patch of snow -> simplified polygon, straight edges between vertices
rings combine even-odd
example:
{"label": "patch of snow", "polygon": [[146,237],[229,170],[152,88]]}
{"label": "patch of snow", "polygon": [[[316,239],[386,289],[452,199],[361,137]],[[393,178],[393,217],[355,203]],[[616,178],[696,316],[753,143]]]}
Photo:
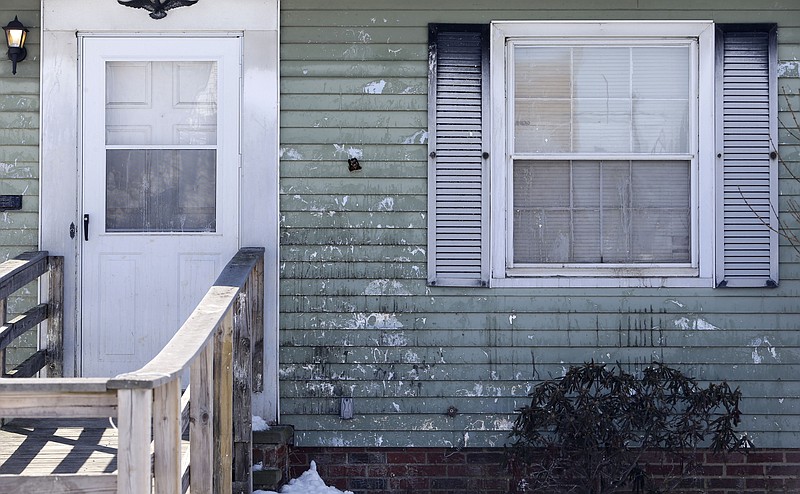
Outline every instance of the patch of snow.
{"label": "patch of snow", "polygon": [[[326,485],[324,481],[317,472],[316,462],[312,460],[310,464],[310,468],[298,478],[290,480],[288,484],[284,485],[279,492],[282,494],[353,494],[352,491],[341,491],[333,487]],[[257,490],[252,494],[279,494],[274,491],[267,491]]]}
{"label": "patch of snow", "polygon": [[260,431],[269,430],[270,428],[265,420],[259,416],[253,415],[252,418],[252,431]]}

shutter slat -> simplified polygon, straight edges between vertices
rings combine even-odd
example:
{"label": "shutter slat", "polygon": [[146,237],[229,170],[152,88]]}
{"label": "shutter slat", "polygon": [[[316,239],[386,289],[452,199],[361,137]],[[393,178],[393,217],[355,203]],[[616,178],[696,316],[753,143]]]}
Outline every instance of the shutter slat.
{"label": "shutter slat", "polygon": [[718,148],[722,155],[722,165],[719,180],[720,197],[718,225],[717,282],[724,286],[775,286],[778,280],[777,265],[777,221],[774,211],[777,206],[777,160],[769,158],[777,140],[775,78],[775,32],[773,26],[732,27],[718,26],[717,46],[718,92]]}
{"label": "shutter slat", "polygon": [[488,280],[488,258],[486,248],[488,244],[486,197],[488,182],[482,154],[485,149],[483,127],[486,83],[487,33],[486,26],[432,25],[429,84],[429,151],[431,155],[429,166],[429,282],[436,285],[473,286],[485,285]]}

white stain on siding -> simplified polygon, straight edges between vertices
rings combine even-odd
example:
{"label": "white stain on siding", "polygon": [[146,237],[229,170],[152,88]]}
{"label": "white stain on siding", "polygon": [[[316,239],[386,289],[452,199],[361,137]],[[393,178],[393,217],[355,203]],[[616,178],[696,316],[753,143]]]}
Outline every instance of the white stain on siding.
{"label": "white stain on siding", "polygon": [[685,331],[692,330],[711,331],[720,329],[707,321],[703,319],[699,318],[694,319],[690,319],[686,317],[684,317],[674,320],[675,326],[680,329]]}
{"label": "white stain on siding", "polygon": [[[341,447],[349,446],[349,442],[346,443],[343,438],[339,437],[327,438],[322,438],[322,437],[318,439],[318,443],[320,446]],[[319,428],[322,429],[321,423]]]}
{"label": "white stain on siding", "polygon": [[302,154],[297,150],[293,148],[280,148],[279,155],[280,159],[293,160],[302,160],[303,158]]}
{"label": "white stain on siding", "polygon": [[[753,349],[751,354],[753,363],[757,365],[762,363],[764,359],[767,355],[772,357],[777,362],[781,361],[780,357],[775,346],[771,344],[767,337],[757,338],[751,340],[750,345]],[[762,349],[766,353],[762,356]]]}
{"label": "white stain on siding", "polygon": [[797,77],[800,72],[800,62],[796,61],[785,61],[778,64],[777,69],[777,77]]}
{"label": "white stain on siding", "polygon": [[336,153],[342,153],[347,154],[348,158],[352,158],[363,159],[363,150],[358,148],[351,147],[347,147],[344,145],[337,144],[333,144],[335,149]]}
{"label": "white stain on siding", "polygon": [[406,336],[403,332],[395,332],[391,333],[385,333],[381,334],[380,344],[382,346],[403,347],[408,345],[408,340]]}
{"label": "white stain on siding", "polygon": [[686,306],[682,303],[676,300],[668,300],[667,302],[674,304],[677,306],[682,308]]}
{"label": "white stain on siding", "polygon": [[354,313],[351,318],[344,322],[343,327],[336,329],[375,329],[392,330],[403,329],[403,324],[397,318],[396,313]]}
{"label": "white stain on siding", "polygon": [[425,130],[419,130],[410,136],[405,138],[402,143],[405,144],[425,144],[428,140],[428,132]]}
{"label": "white stain on siding", "polygon": [[384,280],[375,280],[369,283],[362,295],[412,295],[401,283],[395,280],[382,279]]}
{"label": "white stain on siding", "polygon": [[507,418],[496,418],[494,422],[494,430],[511,430],[513,426],[513,421]]}
{"label": "white stain on siding", "polygon": [[387,83],[384,79],[379,81],[373,81],[366,85],[363,89],[364,93],[371,94],[382,94],[384,89]]}
{"label": "white stain on siding", "polygon": [[378,208],[379,211],[393,211],[394,209],[394,199],[391,197],[386,197],[379,203]]}

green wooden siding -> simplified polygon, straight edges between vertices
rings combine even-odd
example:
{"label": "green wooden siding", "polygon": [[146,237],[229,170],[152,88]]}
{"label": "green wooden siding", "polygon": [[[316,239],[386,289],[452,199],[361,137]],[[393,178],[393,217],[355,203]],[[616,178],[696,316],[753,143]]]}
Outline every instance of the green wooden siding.
{"label": "green wooden siding", "polygon": [[[494,3],[478,0],[412,1],[377,0],[297,0],[281,3],[281,254],[280,313],[282,422],[295,425],[297,445],[393,446],[501,446],[517,409],[537,380],[560,375],[570,365],[586,361],[619,362],[633,370],[655,359],[680,367],[702,380],[727,380],[742,388],[746,416],[742,426],[761,447],[796,447],[800,442],[800,301],[800,266],[797,253],[783,241],[779,289],[474,289],[426,287],[427,185],[427,23],[484,23],[492,20],[591,19],[694,19],[721,22],[778,22],[779,87],[790,96],[781,99],[781,122],[791,123],[788,105],[800,110],[800,4],[793,0],[777,0],[766,5],[748,0],[614,0],[542,1],[533,8],[523,0]],[[800,177],[800,141],[785,131],[780,132],[780,152],[787,165]],[[800,194],[800,186],[781,168],[781,208],[785,219],[789,200]],[[355,419],[347,421],[338,418],[340,396],[353,396]],[[364,170],[351,174],[346,165],[348,157],[358,158]],[[460,411],[454,419],[444,414],[451,405]]]}
{"label": "green wooden siding", "polygon": [[[0,262],[26,251],[38,249],[39,163],[39,68],[40,18],[39,3],[28,0],[4,0],[0,6],[0,24],[5,25],[16,16],[30,30],[26,46],[28,53],[25,61],[18,63],[16,76],[11,74],[12,66],[3,49],[0,58],[0,194],[18,194],[23,196],[22,211],[0,211]],[[7,357],[10,365],[16,365],[26,358],[37,347],[36,330],[27,333],[8,352]],[[9,299],[9,313],[16,313],[33,304],[37,297],[35,284],[18,291],[17,295]]]}

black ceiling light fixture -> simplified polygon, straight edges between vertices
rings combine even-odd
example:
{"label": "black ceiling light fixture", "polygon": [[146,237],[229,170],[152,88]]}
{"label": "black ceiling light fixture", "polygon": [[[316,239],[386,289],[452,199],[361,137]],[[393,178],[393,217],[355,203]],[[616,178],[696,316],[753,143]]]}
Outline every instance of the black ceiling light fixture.
{"label": "black ceiling light fixture", "polygon": [[12,74],[16,75],[16,67],[18,62],[22,61],[26,58],[27,52],[26,48],[24,47],[29,30],[19,21],[16,15],[15,19],[2,28],[5,32],[8,49],[8,57],[12,62]]}
{"label": "black ceiling light fixture", "polygon": [[154,19],[160,19],[166,17],[168,10],[179,7],[194,5],[199,0],[118,0],[119,4],[134,8],[142,8],[150,12],[150,17]]}

